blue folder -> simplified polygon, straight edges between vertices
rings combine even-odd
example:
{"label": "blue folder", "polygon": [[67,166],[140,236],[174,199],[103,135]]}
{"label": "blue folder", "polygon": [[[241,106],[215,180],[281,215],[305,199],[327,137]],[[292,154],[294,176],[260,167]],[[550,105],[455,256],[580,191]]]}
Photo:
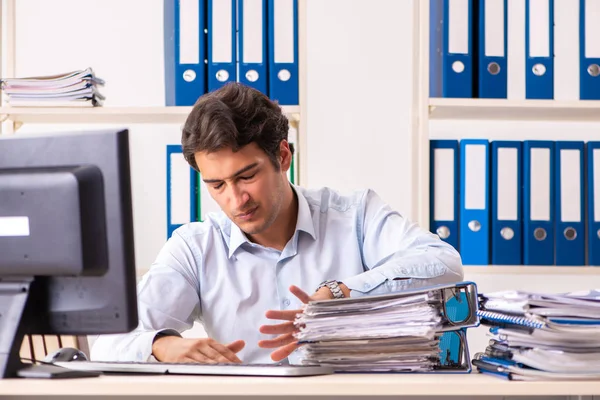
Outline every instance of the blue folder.
{"label": "blue folder", "polygon": [[167,239],[170,238],[174,230],[187,223],[197,221],[198,176],[196,171],[188,165],[181,161],[183,157],[181,145],[167,145],[166,150],[166,190],[167,196],[166,200],[167,206]]}
{"label": "blue folder", "polygon": [[554,251],[554,142],[548,141],[524,141],[523,160],[524,187],[523,198],[524,202],[523,215],[523,253],[525,265],[554,265],[555,260]]}
{"label": "blue folder", "polygon": [[430,231],[435,233],[443,240],[452,245],[455,249],[459,249],[459,192],[460,188],[459,153],[459,145],[457,140],[430,140],[430,147]]}
{"label": "blue folder", "polygon": [[430,97],[470,98],[474,95],[473,78],[473,0],[465,0],[460,2],[439,0],[430,0]]}
{"label": "blue folder", "polygon": [[492,186],[491,205],[491,263],[497,265],[522,265],[522,254],[522,142],[516,141],[492,141],[491,146],[492,173],[491,182]]}
{"label": "blue folder", "polygon": [[585,238],[584,183],[584,142],[572,141],[556,141],[555,146],[555,208],[556,230],[556,246],[555,250],[556,256],[555,265],[573,265],[580,266],[585,265]]}
{"label": "blue folder", "polygon": [[526,48],[526,99],[553,99],[554,95],[554,64],[553,60],[554,44],[554,0],[526,0],[526,36],[525,40]]}
{"label": "blue folder", "polygon": [[586,245],[587,249],[587,264],[593,266],[600,266],[600,173],[596,173],[600,168],[600,141],[586,142],[586,166],[585,170],[587,174],[586,179],[587,218],[586,229],[587,227],[587,241]]}
{"label": "blue folder", "polygon": [[298,5],[297,0],[268,0],[268,24],[269,46],[269,95],[271,99],[275,100],[281,105],[299,105],[299,78],[298,55]]}
{"label": "blue folder", "polygon": [[167,106],[192,106],[198,98],[206,92],[206,69],[205,60],[206,56],[205,27],[205,0],[200,0],[183,2],[179,0],[164,0],[164,50],[165,72],[165,102]]}
{"label": "blue folder", "polygon": [[489,265],[489,209],[489,144],[488,140],[474,139],[465,139],[460,141],[461,174],[460,183],[461,191],[459,224],[460,249],[463,265]]}
{"label": "blue folder", "polygon": [[[479,63],[478,72],[478,98],[507,98],[507,23],[508,19],[507,12],[507,0],[497,0],[493,2],[489,2],[485,0],[479,0],[479,50],[478,59]],[[491,23],[486,25],[486,20]]]}

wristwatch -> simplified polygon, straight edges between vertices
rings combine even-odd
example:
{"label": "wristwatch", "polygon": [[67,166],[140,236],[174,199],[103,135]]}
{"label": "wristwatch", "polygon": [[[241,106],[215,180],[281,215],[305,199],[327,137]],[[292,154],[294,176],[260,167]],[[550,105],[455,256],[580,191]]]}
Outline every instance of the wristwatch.
{"label": "wristwatch", "polygon": [[340,282],[333,280],[328,280],[323,282],[318,286],[317,291],[323,287],[328,287],[333,295],[334,300],[335,299],[344,298],[344,295],[339,285]]}

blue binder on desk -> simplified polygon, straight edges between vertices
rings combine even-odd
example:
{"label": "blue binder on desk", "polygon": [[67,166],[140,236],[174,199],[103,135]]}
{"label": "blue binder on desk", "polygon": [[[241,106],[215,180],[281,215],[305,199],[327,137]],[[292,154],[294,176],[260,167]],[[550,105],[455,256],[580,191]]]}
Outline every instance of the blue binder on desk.
{"label": "blue binder on desk", "polygon": [[198,195],[198,185],[197,173],[187,162],[183,157],[181,145],[167,145],[166,171],[167,215],[167,239],[170,238],[174,230],[183,225],[197,220],[197,214],[196,199]]}
{"label": "blue binder on desk", "polygon": [[473,48],[472,44],[473,30],[473,0],[430,0],[430,97],[467,98],[473,97]]}
{"label": "blue binder on desk", "polygon": [[269,46],[269,95],[271,99],[275,100],[281,105],[299,105],[299,79],[298,56],[298,7],[297,0],[268,0],[268,24]]}
{"label": "blue binder on desk", "polygon": [[236,38],[236,0],[206,0],[208,3],[208,91],[212,91],[217,89],[229,82],[235,82],[237,78],[236,51],[237,53]]}
{"label": "blue binder on desk", "polygon": [[600,266],[600,142],[586,142],[586,166],[585,170],[587,173],[586,181],[587,215],[587,264],[593,266]]}
{"label": "blue binder on desk", "polygon": [[430,171],[431,175],[430,184],[430,220],[431,222],[430,231],[436,233],[440,238],[448,243],[458,250],[459,248],[459,180],[460,176],[459,171],[459,146],[457,140],[430,140]]}
{"label": "blue binder on desk", "polygon": [[460,180],[461,194],[460,205],[460,253],[464,265],[489,265],[489,163],[489,140],[471,139],[465,139],[460,142],[461,165],[460,166],[461,176]]}
{"label": "blue binder on desk", "polygon": [[525,141],[523,158],[524,178],[523,241],[524,265],[554,265],[554,178],[554,143],[550,141]]}
{"label": "blue binder on desk", "polygon": [[555,145],[555,202],[556,238],[555,265],[575,265],[580,266],[585,265],[585,237],[584,206],[584,142],[570,141],[557,141]]}
{"label": "blue binder on desk", "polygon": [[580,0],[580,99],[585,100],[600,100],[600,26],[598,22],[600,19],[600,4],[596,1],[584,0]]}
{"label": "blue binder on desk", "polygon": [[507,0],[479,0],[479,65],[478,77],[479,81],[478,90],[478,98],[507,98]]}
{"label": "blue binder on desk", "polygon": [[244,84],[252,87],[268,95],[267,86],[268,79],[267,68],[267,0],[239,0],[238,7],[239,45],[239,68],[238,81]]}
{"label": "blue binder on desk", "polygon": [[164,0],[164,31],[165,91],[166,97],[165,102],[167,106],[192,106],[198,98],[206,92],[206,67],[205,63],[206,53],[205,28],[205,0],[199,0],[183,1],[179,0]]}
{"label": "blue binder on desk", "polygon": [[554,49],[554,19],[553,8],[554,0],[526,0],[526,99],[554,99],[554,93],[553,89],[554,85],[553,53]]}
{"label": "blue binder on desk", "polygon": [[522,259],[522,142],[516,141],[492,141],[491,148],[492,175],[491,182],[492,187],[491,204],[492,211],[491,216],[491,263],[498,265],[522,265]]}

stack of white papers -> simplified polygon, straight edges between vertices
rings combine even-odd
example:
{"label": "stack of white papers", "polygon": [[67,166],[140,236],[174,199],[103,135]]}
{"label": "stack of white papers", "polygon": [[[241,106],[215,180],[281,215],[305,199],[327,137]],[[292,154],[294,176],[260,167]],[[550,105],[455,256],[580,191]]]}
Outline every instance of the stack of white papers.
{"label": "stack of white papers", "polygon": [[490,326],[491,341],[485,352],[476,354],[473,362],[481,372],[516,380],[557,379],[600,379],[600,291],[593,290],[584,292],[557,294],[540,294],[527,292],[511,291],[484,294],[481,298],[479,315],[482,323]]}
{"label": "stack of white papers", "polygon": [[12,106],[47,107],[88,107],[101,106],[105,98],[98,90],[98,86],[103,86],[105,82],[101,79],[96,77],[92,69],[75,71],[59,75],[22,78],[12,78],[2,80],[2,89],[5,96],[5,105]]}
{"label": "stack of white papers", "polygon": [[357,299],[326,301],[309,303],[302,314],[296,319],[295,324],[301,328],[297,337],[302,346],[303,364],[315,364],[332,366],[339,371],[369,371],[420,372],[431,371],[439,364],[440,352],[439,346],[440,338],[438,332],[442,327],[441,302],[439,292],[432,291],[424,293],[395,298],[365,297]]}

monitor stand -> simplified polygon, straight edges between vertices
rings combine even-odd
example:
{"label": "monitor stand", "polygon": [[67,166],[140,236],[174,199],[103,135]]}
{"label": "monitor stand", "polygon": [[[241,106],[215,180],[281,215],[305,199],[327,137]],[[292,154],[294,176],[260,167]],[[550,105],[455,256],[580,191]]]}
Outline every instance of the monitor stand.
{"label": "monitor stand", "polygon": [[21,345],[27,330],[35,316],[34,303],[47,301],[43,295],[43,286],[38,284],[34,278],[24,277],[17,278],[4,278],[0,280],[0,379],[21,377],[26,378],[48,378],[52,379],[61,378],[90,377],[100,376],[99,372],[83,371],[76,371],[50,364],[34,365],[25,364],[21,361],[20,354]]}

